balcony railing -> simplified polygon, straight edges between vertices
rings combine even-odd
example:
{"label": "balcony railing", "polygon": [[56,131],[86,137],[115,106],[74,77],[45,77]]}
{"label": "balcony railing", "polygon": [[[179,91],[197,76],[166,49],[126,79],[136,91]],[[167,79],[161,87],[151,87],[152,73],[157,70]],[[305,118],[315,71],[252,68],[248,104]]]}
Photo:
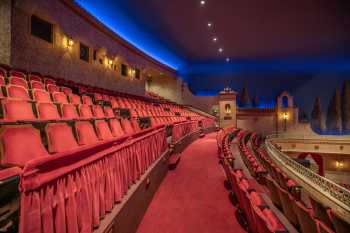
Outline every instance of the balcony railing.
{"label": "balcony railing", "polygon": [[271,158],[279,167],[282,170],[289,176],[294,179],[314,198],[322,203],[326,206],[331,208],[340,217],[349,222],[350,216],[350,191],[330,180],[316,173],[300,164],[278,149],[273,143],[273,136],[269,136],[266,141],[265,146],[266,146],[266,150],[269,154]]}

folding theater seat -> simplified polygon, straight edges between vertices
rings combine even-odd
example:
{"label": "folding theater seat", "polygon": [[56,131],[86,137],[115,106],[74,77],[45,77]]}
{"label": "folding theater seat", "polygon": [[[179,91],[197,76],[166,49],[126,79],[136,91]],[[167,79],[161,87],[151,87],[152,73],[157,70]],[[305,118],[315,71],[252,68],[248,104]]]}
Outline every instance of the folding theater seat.
{"label": "folding theater seat", "polygon": [[140,125],[137,119],[135,118],[131,120],[131,124],[133,129],[134,129],[134,132],[138,132],[141,131]]}
{"label": "folding theater seat", "polygon": [[310,208],[304,207],[306,206],[302,203],[298,201],[295,201],[290,204],[293,206],[293,207],[297,217],[299,224],[301,233],[318,233],[317,225],[317,221],[316,220],[313,216],[312,209]]}
{"label": "folding theater seat", "polygon": [[295,212],[294,211],[293,206],[290,204],[294,202],[294,198],[285,190],[278,186],[277,187],[278,193],[281,201],[282,209],[284,214],[291,223],[295,226],[299,225],[298,224],[298,220]]}
{"label": "folding theater seat", "polygon": [[0,86],[5,86],[6,85],[5,78],[3,75],[2,77],[0,73]]}
{"label": "folding theater seat", "polygon": [[310,196],[309,197],[313,210],[314,217],[319,220],[326,224],[329,228],[333,229],[333,226],[331,214],[331,209],[327,207],[324,207],[323,204],[314,199]]}
{"label": "folding theater seat", "polygon": [[50,153],[56,153],[63,152],[78,148],[79,146],[73,134],[73,131],[71,127],[65,123],[50,123],[45,127],[45,131],[47,136],[48,142],[48,149]]}
{"label": "folding theater seat", "polygon": [[81,104],[82,103],[81,100],[80,96],[75,94],[68,94],[68,98],[70,103],[77,105]]}
{"label": "folding theater seat", "polygon": [[101,105],[92,105],[92,108],[93,116],[98,119],[102,119],[105,118],[105,114]]}
{"label": "folding theater seat", "polygon": [[29,82],[32,82],[33,81],[42,83],[42,79],[39,75],[33,74],[29,74],[28,77]]}
{"label": "folding theater seat", "polygon": [[31,102],[20,100],[13,100],[7,99],[9,100],[3,100],[1,101],[2,105],[3,115],[3,121],[32,121],[36,120],[36,118],[33,111],[33,107]]}
{"label": "folding theater seat", "polygon": [[24,89],[28,89],[28,84],[26,80],[26,79],[18,77],[10,77],[8,81],[9,84],[12,85],[20,86],[26,88]]}
{"label": "folding theater seat", "polygon": [[83,95],[82,98],[82,103],[86,105],[93,105],[93,102],[91,97],[87,95]]}
{"label": "folding theater seat", "polygon": [[46,84],[46,88],[48,92],[49,91],[51,93],[55,92],[59,92],[60,91],[58,86],[57,86],[54,84]]}
{"label": "folding theater seat", "polygon": [[117,119],[111,119],[110,118],[109,123],[111,130],[113,136],[115,137],[119,137],[124,136],[125,133],[123,129],[119,120]]}
{"label": "folding theater seat", "polygon": [[86,121],[79,121],[81,122],[76,122],[75,126],[77,134],[78,141],[79,145],[93,145],[99,142],[99,140],[96,134],[93,126],[90,122]]}
{"label": "folding theater seat", "polygon": [[277,216],[268,208],[262,208],[255,206],[253,206],[253,212],[255,217],[256,231],[258,233],[288,233],[288,231],[285,226],[281,223]]}
{"label": "folding theater seat", "polygon": [[44,77],[44,84],[46,85],[50,85],[48,84],[52,85],[56,85],[56,81],[53,79],[48,77]]}
{"label": "folding theater seat", "polygon": [[52,94],[51,92],[53,100],[55,103],[66,104],[68,103],[68,100],[66,94],[65,94],[62,92],[53,92]]}
{"label": "folding theater seat", "polygon": [[32,89],[33,100],[39,102],[49,103],[52,102],[50,95],[47,91],[39,89],[34,89],[33,91]]}
{"label": "folding theater seat", "polygon": [[266,180],[266,184],[268,189],[270,193],[270,198],[274,205],[280,208],[282,207],[282,203],[279,195],[277,186],[278,186],[271,178],[268,177],[264,180]]}
{"label": "folding theater seat", "polygon": [[110,107],[106,107],[106,105],[103,109],[105,114],[105,117],[108,118],[115,118],[115,115],[113,109]]}
{"label": "folding theater seat", "polygon": [[30,125],[21,125],[19,126],[2,126],[0,131],[1,153],[1,164],[8,166],[17,166],[24,167],[27,162],[34,159],[43,157],[49,155],[42,143],[40,133],[37,129],[34,128]]}
{"label": "folding theater seat", "polygon": [[21,86],[12,85],[8,85],[6,88],[7,93],[7,97],[10,98],[23,100],[27,100],[27,101],[31,100],[31,99],[29,95],[28,90]]}
{"label": "folding theater seat", "polygon": [[41,82],[37,82],[39,81],[32,80],[31,82],[30,80],[30,85],[31,89],[38,89],[45,90],[45,87],[43,83]]}
{"label": "folding theater seat", "polygon": [[111,97],[110,100],[111,106],[114,110],[114,108],[118,108],[119,106],[118,101],[114,98],[116,97]]}
{"label": "folding theater seat", "polygon": [[67,95],[68,95],[73,93],[71,88],[63,86],[61,88],[61,92],[62,92]]}
{"label": "folding theater seat", "polygon": [[113,139],[113,135],[110,128],[108,124],[105,120],[98,120],[95,122],[95,126],[98,138],[101,140],[108,140]]}
{"label": "folding theater seat", "polygon": [[80,119],[93,119],[94,117],[92,112],[91,107],[90,105],[83,104],[78,106],[78,110],[80,117]]}
{"label": "folding theater seat", "polygon": [[60,116],[56,105],[52,103],[37,103],[36,106],[39,120],[60,120],[61,118]]}
{"label": "folding theater seat", "polygon": [[62,118],[66,120],[75,120],[80,118],[77,110],[76,106],[72,104],[62,104],[60,105],[60,109],[62,116]]}
{"label": "folding theater seat", "polygon": [[99,93],[95,93],[93,94],[95,102],[99,101],[103,101],[103,97],[102,94]]}

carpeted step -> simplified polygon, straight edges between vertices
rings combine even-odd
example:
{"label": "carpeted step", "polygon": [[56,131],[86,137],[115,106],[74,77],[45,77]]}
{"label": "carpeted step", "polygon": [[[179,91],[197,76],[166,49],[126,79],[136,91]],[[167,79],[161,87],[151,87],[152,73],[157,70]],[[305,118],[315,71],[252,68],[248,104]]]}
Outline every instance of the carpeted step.
{"label": "carpeted step", "polygon": [[173,154],[169,159],[168,166],[169,164],[169,170],[173,170],[176,169],[177,166],[180,161],[181,157],[181,156],[178,152],[177,154]]}

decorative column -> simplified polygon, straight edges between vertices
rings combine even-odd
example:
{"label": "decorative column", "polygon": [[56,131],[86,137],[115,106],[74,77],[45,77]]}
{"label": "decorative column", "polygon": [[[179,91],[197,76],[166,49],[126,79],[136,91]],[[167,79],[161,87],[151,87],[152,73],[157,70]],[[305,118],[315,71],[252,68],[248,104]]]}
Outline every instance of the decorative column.
{"label": "decorative column", "polygon": [[237,93],[232,90],[230,90],[232,89],[228,87],[219,93],[219,123],[221,128],[228,127],[235,127],[237,126],[236,113],[236,107],[237,109],[236,103],[236,99]]}

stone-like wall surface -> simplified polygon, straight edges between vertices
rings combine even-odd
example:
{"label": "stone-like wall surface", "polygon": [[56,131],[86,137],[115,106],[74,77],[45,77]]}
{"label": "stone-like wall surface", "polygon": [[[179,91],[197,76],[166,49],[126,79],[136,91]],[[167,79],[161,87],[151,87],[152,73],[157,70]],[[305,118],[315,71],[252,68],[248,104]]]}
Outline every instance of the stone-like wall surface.
{"label": "stone-like wall surface", "polygon": [[11,12],[12,14],[11,7],[11,0],[1,0],[0,3],[0,63],[8,65],[10,64],[11,48]]}

